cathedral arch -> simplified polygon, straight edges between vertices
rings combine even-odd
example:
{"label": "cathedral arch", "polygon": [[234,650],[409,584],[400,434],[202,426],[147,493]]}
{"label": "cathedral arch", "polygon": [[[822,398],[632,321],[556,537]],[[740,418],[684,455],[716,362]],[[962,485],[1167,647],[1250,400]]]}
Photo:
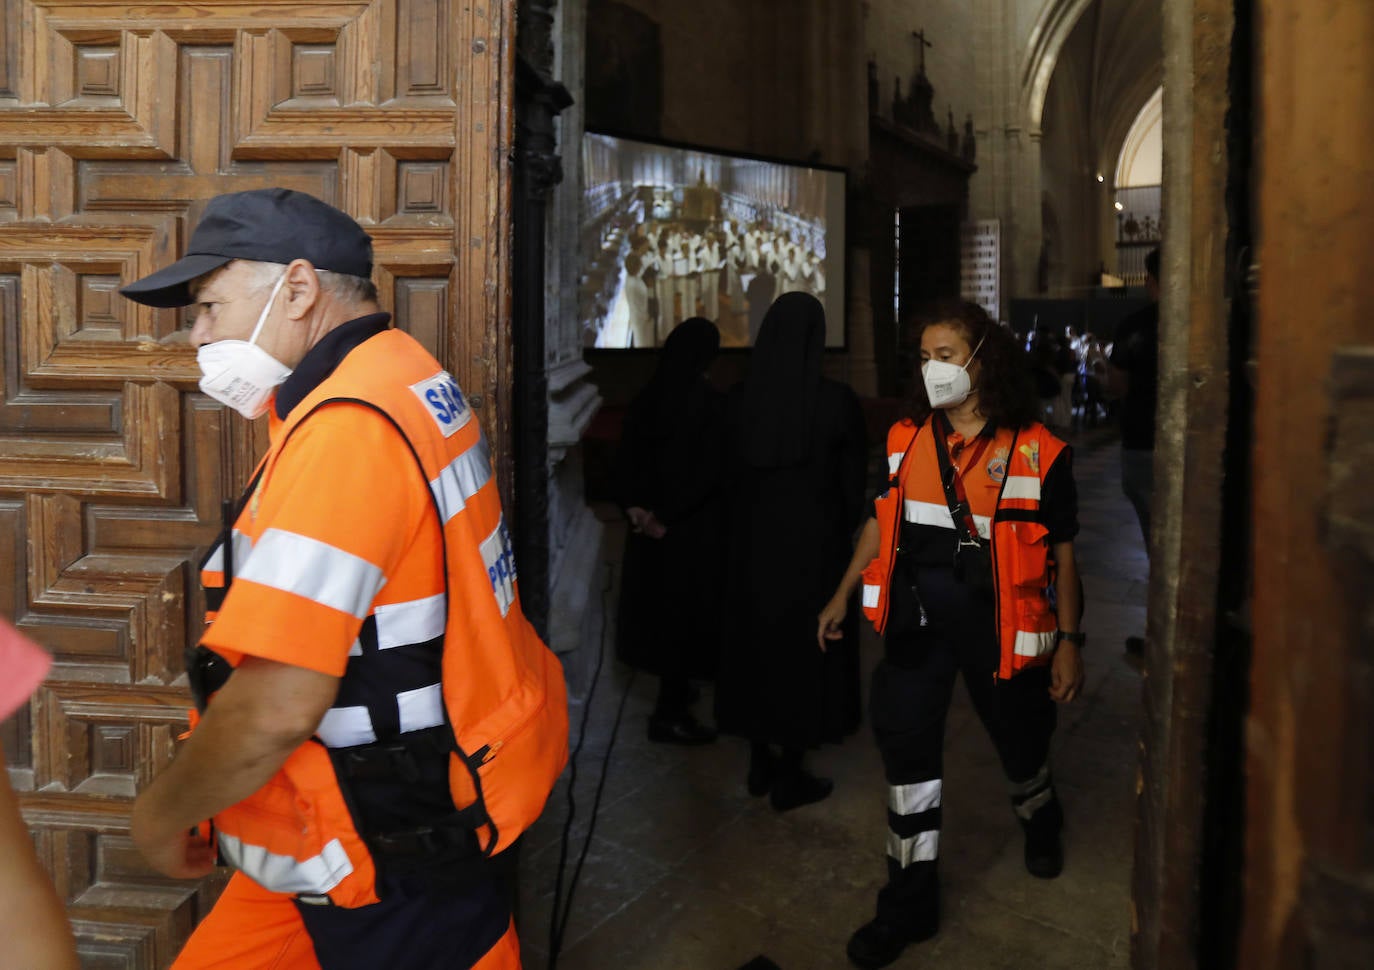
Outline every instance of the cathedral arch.
{"label": "cathedral arch", "polygon": [[1023,115],[1033,133],[1039,133],[1047,93],[1061,52],[1070,35],[1084,12],[1096,0],[1048,0],[1041,12],[1030,34],[1021,71],[1021,96]]}

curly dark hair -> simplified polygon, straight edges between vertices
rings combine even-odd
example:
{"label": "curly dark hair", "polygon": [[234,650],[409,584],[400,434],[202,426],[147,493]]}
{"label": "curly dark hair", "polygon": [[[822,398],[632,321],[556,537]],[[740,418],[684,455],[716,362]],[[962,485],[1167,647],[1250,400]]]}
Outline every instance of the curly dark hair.
{"label": "curly dark hair", "polygon": [[918,362],[912,391],[903,415],[921,425],[932,412],[919,368],[919,348],[924,329],[937,324],[950,325],[966,340],[971,348],[978,347],[977,358],[982,362],[975,388],[979,395],[979,410],[994,426],[1023,429],[1040,419],[1040,405],[1030,375],[1030,368],[1024,352],[1013,331],[996,323],[980,305],[960,300],[951,300],[934,304],[912,322],[911,335]]}

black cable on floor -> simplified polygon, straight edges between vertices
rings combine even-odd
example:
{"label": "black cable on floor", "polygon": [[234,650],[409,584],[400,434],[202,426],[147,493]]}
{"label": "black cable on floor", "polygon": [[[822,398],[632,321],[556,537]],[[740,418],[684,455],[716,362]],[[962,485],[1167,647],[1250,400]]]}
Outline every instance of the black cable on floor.
{"label": "black cable on floor", "polygon": [[568,887],[566,903],[563,899],[563,884],[576,809],[575,788],[577,777],[577,760],[586,741],[592,704],[605,661],[609,607],[614,571],[608,564],[606,581],[602,591],[602,619],[597,662],[587,694],[577,743],[570,756],[570,767],[567,793],[568,811],[562,834],[550,921],[548,970],[555,970],[572,907],[572,901],[590,845],[601,803],[611,754],[615,744],[629,691],[634,679],[633,671],[625,686],[603,759],[602,770],[592,808],[588,833]]}
{"label": "black cable on floor", "polygon": [[[569,885],[567,902],[558,935],[558,942],[561,947],[571,913],[573,895],[591,846],[608,773],[610,759],[620,728],[624,712],[637,672],[633,670],[624,686],[602,764],[602,770],[592,808],[588,832],[579,858]],[[552,963],[549,970],[554,970]]]}

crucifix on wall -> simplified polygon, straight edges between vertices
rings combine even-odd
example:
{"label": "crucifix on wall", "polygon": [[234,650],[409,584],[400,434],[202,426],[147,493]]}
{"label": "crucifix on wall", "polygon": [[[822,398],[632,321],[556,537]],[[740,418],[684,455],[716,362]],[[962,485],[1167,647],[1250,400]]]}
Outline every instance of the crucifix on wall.
{"label": "crucifix on wall", "polygon": [[923,29],[918,31],[913,31],[912,35],[918,43],[919,57],[920,55],[919,74],[925,74],[925,53],[927,48],[933,47],[933,43],[926,40],[926,36]]}

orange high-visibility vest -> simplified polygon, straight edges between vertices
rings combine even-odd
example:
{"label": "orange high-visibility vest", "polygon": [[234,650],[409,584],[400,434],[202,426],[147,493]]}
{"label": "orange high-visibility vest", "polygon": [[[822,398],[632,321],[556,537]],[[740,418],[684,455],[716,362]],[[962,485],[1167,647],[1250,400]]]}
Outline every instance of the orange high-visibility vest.
{"label": "orange high-visibility vest", "polygon": [[[1049,597],[1054,578],[1047,538],[1049,530],[1040,519],[1040,498],[1045,476],[1066,445],[1037,422],[1022,430],[997,429],[989,452],[1007,457],[994,517],[973,516],[981,537],[990,540],[994,573],[996,626],[1000,651],[999,677],[1006,678],[1028,667],[1050,662],[1056,646],[1058,622]],[[874,504],[879,531],[879,555],[866,566],[862,578],[862,602],[864,613],[880,634],[885,631],[890,603],[890,587],[903,521],[955,528],[939,478],[931,420],[918,428],[908,418],[892,426],[888,434],[889,488]]]}
{"label": "orange high-visibility vest", "polygon": [[[201,573],[213,611],[227,586],[262,609],[220,611],[193,656],[192,682],[218,664],[221,683],[240,646],[262,636],[262,612],[281,618],[280,638],[356,638],[336,701],[310,741],[298,748],[263,789],[214,817],[222,856],[266,889],[352,908],[377,901],[378,846],[403,844],[439,855],[454,848],[453,831],[463,834],[454,865],[499,854],[537,818],[567,759],[566,692],[561,664],[541,641],[521,610],[515,563],[485,438],[457,383],[416,341],[399,330],[386,330],[361,344],[271,432],[271,446],[233,524],[230,540],[211,551]],[[364,408],[385,419],[397,431],[389,453],[376,455],[379,474],[412,478],[436,541],[397,565],[392,576],[329,541],[352,530],[397,528],[387,509],[359,509],[357,522],[317,522],[316,534],[301,535],[257,523],[258,500],[265,505],[293,436],[324,410]],[[366,832],[350,806],[347,766],[384,761],[397,758],[446,758],[451,813],[410,831]],[[320,485],[347,490],[348,481],[330,481],[322,469]]]}

